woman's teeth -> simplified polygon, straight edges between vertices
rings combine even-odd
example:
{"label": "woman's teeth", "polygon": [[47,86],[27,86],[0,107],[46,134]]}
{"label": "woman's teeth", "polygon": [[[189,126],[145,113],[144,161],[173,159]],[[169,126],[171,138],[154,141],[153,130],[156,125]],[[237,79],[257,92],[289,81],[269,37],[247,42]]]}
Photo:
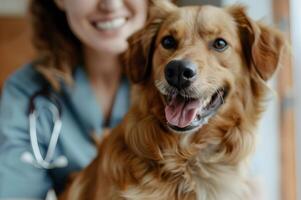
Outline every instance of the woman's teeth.
{"label": "woman's teeth", "polygon": [[116,29],[122,26],[126,23],[126,18],[117,18],[113,19],[109,21],[97,22],[96,25],[97,28],[103,30],[109,30]]}

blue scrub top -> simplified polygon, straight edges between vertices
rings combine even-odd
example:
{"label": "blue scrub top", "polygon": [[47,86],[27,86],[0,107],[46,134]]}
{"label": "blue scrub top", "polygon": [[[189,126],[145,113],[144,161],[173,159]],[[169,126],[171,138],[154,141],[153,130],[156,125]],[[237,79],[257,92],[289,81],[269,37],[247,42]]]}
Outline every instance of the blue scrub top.
{"label": "blue scrub top", "polygon": [[[23,67],[10,77],[6,82],[2,91],[0,102],[0,198],[24,198],[45,199],[47,192],[50,188],[54,188],[57,192],[61,191],[70,173],[78,171],[88,165],[96,155],[96,148],[90,135],[94,133],[101,134],[104,122],[100,106],[97,102],[84,69],[80,67],[77,67],[74,74],[74,85],[70,86],[62,84],[62,91],[59,95],[62,108],[62,129],[56,149],[54,159],[62,155],[66,156],[68,163],[67,167],[51,169],[49,170],[37,168],[32,165],[21,160],[22,154],[27,151],[32,152],[29,134],[29,125],[28,110],[30,97],[36,92],[40,90],[44,81],[42,77],[35,69],[32,64]],[[53,125],[50,112],[46,109],[49,102],[44,98],[37,98],[35,101],[39,116],[37,120],[37,131],[40,150],[44,155],[47,150],[51,134],[51,130]],[[119,87],[113,106],[109,127],[113,127],[119,123],[129,108],[130,102],[129,84],[127,80],[123,78]]]}

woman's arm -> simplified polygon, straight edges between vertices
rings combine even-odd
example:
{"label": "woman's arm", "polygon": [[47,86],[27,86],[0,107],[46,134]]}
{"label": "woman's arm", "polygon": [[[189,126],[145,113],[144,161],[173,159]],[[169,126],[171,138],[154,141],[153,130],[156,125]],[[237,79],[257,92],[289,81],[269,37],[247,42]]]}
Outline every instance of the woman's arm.
{"label": "woman's arm", "polygon": [[45,199],[45,197],[52,184],[51,180],[46,170],[37,168],[32,165],[21,160],[21,157],[24,152],[32,152],[29,138],[28,117],[27,111],[28,107],[30,92],[29,88],[33,86],[29,79],[33,77],[27,77],[28,82],[24,81],[24,77],[28,76],[27,71],[23,69],[18,72],[7,81],[2,91],[0,103],[0,199],[5,198],[15,198],[38,199]]}

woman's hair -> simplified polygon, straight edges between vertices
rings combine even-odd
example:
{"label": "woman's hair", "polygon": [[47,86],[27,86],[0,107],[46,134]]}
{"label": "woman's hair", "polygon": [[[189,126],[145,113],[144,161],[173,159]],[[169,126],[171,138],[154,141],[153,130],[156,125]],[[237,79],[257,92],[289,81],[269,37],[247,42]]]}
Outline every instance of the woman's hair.
{"label": "woman's hair", "polygon": [[59,89],[59,79],[70,83],[72,80],[72,72],[74,67],[82,62],[82,53],[80,41],[76,37],[70,29],[65,13],[59,9],[53,0],[31,0],[29,9],[33,33],[33,43],[36,49],[37,54],[37,58],[34,64],[55,89]]}
{"label": "woman's hair", "polygon": [[[60,80],[68,83],[72,83],[72,76],[73,68],[83,63],[82,50],[80,42],[71,30],[67,20],[66,14],[57,6],[54,0],[31,0],[29,9],[31,20],[33,35],[33,43],[36,49],[37,54],[37,58],[34,64],[38,70],[49,82],[53,88],[57,90],[60,89]],[[177,0],[169,0],[175,3]]]}

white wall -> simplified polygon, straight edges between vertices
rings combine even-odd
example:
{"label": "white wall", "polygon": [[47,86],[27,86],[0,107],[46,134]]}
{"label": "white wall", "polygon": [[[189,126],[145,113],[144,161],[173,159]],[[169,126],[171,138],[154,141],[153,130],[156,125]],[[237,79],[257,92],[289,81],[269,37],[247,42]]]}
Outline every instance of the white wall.
{"label": "white wall", "polygon": [[292,44],[294,55],[293,67],[294,77],[294,84],[295,86],[294,91],[294,95],[295,101],[294,101],[296,109],[295,108],[296,118],[296,131],[297,163],[297,199],[301,200],[301,171],[300,173],[301,165],[301,110],[301,77],[300,79],[301,73],[301,14],[300,10],[301,6],[301,1],[299,0],[291,0],[291,8],[290,6],[291,12],[291,28]]}
{"label": "white wall", "polygon": [[[265,195],[265,199],[270,200],[280,200],[281,196],[280,171],[280,157],[279,132],[278,122],[279,110],[279,103],[276,95],[272,93],[269,96],[269,100],[267,103],[267,111],[265,112],[258,131],[259,136],[259,140],[256,153],[253,160],[252,167],[252,173],[259,176],[262,183]],[[249,16],[253,19],[258,20],[262,20],[268,24],[272,24],[273,11],[272,0],[238,0],[223,0],[223,4],[227,5],[239,2],[247,6]],[[268,84],[272,87],[275,85],[275,79]]]}
{"label": "white wall", "polygon": [[24,15],[26,12],[26,6],[28,2],[28,0],[0,0],[0,15],[6,15],[4,16],[13,15]]}

